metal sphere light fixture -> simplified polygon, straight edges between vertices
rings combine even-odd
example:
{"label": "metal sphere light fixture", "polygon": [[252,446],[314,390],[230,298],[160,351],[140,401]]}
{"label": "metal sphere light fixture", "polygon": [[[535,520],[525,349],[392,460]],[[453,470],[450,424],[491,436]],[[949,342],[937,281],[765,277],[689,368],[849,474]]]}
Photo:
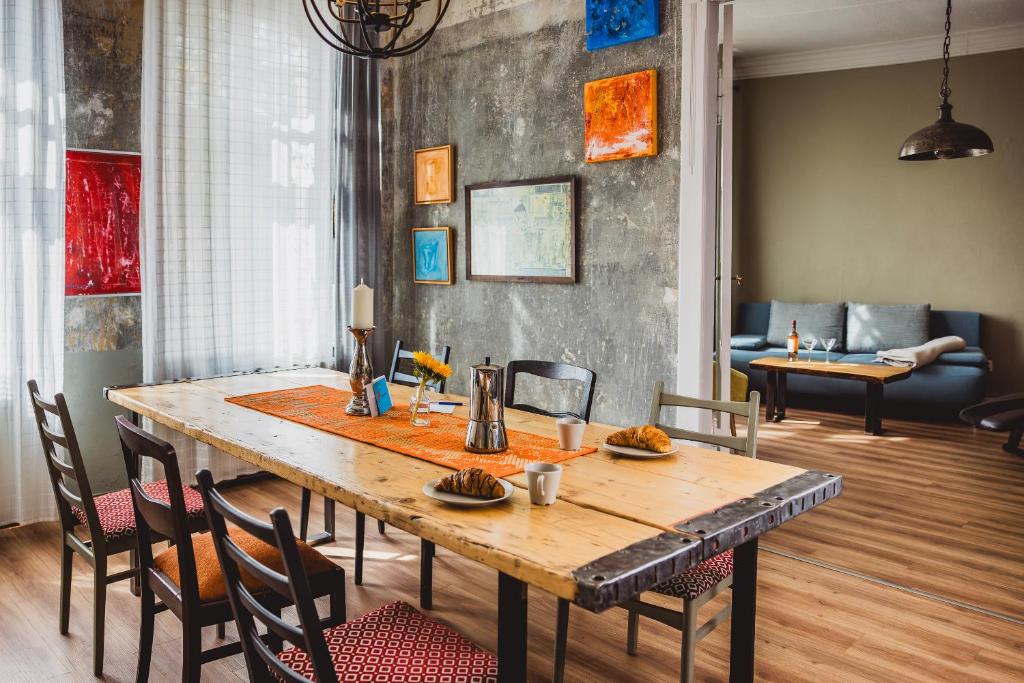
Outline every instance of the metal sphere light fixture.
{"label": "metal sphere light fixture", "polygon": [[940,92],[941,102],[939,106],[940,118],[934,123],[917,131],[908,137],[901,147],[898,159],[906,161],[923,161],[980,156],[994,152],[994,146],[989,136],[979,128],[971,125],[957,122],[953,119],[951,113],[953,105],[949,103],[950,89],[948,83],[949,77],[950,39],[952,0],[947,0],[945,31],[945,38],[943,46],[943,77]]}
{"label": "metal sphere light fixture", "polygon": [[[379,59],[409,55],[423,47],[432,36],[448,8],[451,0],[303,0],[305,12],[312,26],[321,39],[336,50],[362,58]],[[427,16],[429,23],[410,38],[418,9],[420,17]]]}

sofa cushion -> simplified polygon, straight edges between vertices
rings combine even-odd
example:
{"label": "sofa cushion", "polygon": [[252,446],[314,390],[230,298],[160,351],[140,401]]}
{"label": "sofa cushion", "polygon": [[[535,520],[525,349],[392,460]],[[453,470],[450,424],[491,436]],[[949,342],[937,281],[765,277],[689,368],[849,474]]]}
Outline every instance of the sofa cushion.
{"label": "sofa cushion", "polygon": [[988,361],[987,357],[983,350],[977,347],[969,346],[960,351],[942,353],[935,362],[950,365],[970,366],[987,367]]}
{"label": "sofa cushion", "polygon": [[921,345],[929,340],[929,322],[930,304],[897,305],[893,306],[849,302],[847,305],[846,324],[847,331],[846,348],[852,354],[871,353],[881,350],[904,348]]}
{"label": "sofa cushion", "polygon": [[773,346],[785,347],[791,328],[791,321],[796,319],[798,333],[803,337],[809,335],[819,338],[836,337],[837,343],[833,350],[843,350],[844,335],[845,305],[841,303],[815,303],[811,304],[783,302],[772,299],[767,338],[768,343]]}
{"label": "sofa cushion", "polygon": [[731,349],[753,350],[757,350],[761,349],[767,345],[767,340],[765,335],[747,334],[739,334],[731,336],[730,345]]}

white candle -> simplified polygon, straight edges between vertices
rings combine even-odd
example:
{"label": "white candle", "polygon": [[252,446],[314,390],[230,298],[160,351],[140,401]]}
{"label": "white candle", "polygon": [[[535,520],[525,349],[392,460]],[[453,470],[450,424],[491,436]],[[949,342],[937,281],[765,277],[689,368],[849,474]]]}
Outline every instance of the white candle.
{"label": "white candle", "polygon": [[373,289],[367,286],[361,278],[360,284],[354,288],[352,300],[352,313],[351,326],[355,329],[368,329],[373,328]]}

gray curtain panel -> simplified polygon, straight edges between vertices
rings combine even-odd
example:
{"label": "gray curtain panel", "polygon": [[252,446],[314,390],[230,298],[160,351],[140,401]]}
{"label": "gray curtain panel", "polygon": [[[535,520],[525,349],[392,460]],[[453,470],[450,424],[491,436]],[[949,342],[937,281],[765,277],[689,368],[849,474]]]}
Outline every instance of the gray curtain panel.
{"label": "gray curtain panel", "polygon": [[798,332],[803,339],[810,336],[820,339],[832,337],[838,340],[833,350],[842,352],[844,344],[843,330],[845,318],[845,305],[841,303],[796,303],[773,300],[771,302],[767,340],[771,346],[785,346],[791,327],[791,321],[796,319]]}
{"label": "gray curtain panel", "polygon": [[361,280],[374,289],[374,321],[376,329],[370,338],[369,351],[375,374],[385,374],[390,360],[391,331],[387,322],[390,318],[390,300],[386,274],[380,266],[381,216],[380,82],[377,60],[364,60],[341,53],[340,60],[338,98],[338,135],[336,215],[339,275],[337,363],[340,370],[347,371],[353,353],[353,339],[347,328],[351,318],[352,290]]}

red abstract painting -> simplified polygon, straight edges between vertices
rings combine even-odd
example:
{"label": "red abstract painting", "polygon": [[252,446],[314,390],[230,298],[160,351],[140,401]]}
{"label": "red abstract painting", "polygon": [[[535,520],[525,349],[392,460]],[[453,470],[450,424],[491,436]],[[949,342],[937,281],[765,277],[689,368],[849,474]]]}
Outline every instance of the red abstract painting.
{"label": "red abstract painting", "polygon": [[65,295],[82,295],[140,293],[139,210],[141,158],[137,155],[68,150],[66,164]]}

